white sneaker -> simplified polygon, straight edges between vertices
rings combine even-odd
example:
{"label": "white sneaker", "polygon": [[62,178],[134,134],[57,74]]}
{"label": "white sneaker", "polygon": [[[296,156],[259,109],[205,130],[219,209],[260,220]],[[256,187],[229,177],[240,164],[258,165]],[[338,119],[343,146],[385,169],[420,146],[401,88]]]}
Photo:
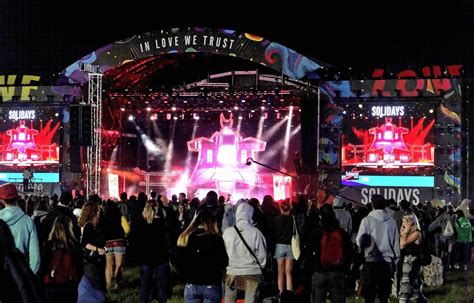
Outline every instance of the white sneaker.
{"label": "white sneaker", "polygon": [[455,264],[454,267],[457,271],[458,270],[460,269],[460,265],[459,264]]}
{"label": "white sneaker", "polygon": [[468,269],[467,265],[464,265],[463,267],[463,271],[467,271]]}

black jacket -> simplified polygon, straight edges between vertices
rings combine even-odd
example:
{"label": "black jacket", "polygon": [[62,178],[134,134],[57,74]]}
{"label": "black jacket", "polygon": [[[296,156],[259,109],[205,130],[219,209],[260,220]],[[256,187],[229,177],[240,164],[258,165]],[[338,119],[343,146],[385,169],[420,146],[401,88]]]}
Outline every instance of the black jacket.
{"label": "black jacket", "polygon": [[190,235],[187,247],[177,247],[177,265],[179,273],[181,274],[185,283],[200,285],[220,285],[223,279],[224,271],[228,264],[228,256],[226,252],[224,242],[221,236],[216,234],[205,234],[203,229],[199,229]]}
{"label": "black jacket", "polygon": [[131,241],[131,245],[134,245],[133,250],[136,256],[138,265],[149,265],[154,266],[169,262],[169,255],[168,242],[164,219],[160,218],[154,218],[151,224],[149,224],[141,217],[132,225],[133,235]]}
{"label": "black jacket", "polygon": [[[320,259],[321,255],[321,242],[323,234],[323,230],[320,228],[316,228],[311,234],[308,241],[305,251],[305,260],[306,260],[304,269],[307,274],[311,274],[315,272],[321,272],[325,271],[321,267]],[[342,233],[343,241],[343,250],[344,266],[340,269],[343,271],[349,271],[352,259],[352,245],[349,237],[346,231],[341,228],[337,229]]]}
{"label": "black jacket", "polygon": [[[56,249],[52,241],[48,241],[42,246],[41,260],[41,264],[39,272],[39,277],[42,279],[49,273],[55,250]],[[71,253],[73,260],[78,279],[75,287],[77,287],[83,274],[83,261],[82,257],[83,257],[81,248],[79,244],[80,243],[76,243],[71,245],[75,248]]]}
{"label": "black jacket", "polygon": [[3,268],[0,268],[0,302],[5,303],[14,303],[18,302],[29,303],[37,303],[46,302],[41,285],[38,279],[31,270],[26,260],[25,256],[18,251],[17,250],[14,254],[5,256],[5,257],[0,264]]}

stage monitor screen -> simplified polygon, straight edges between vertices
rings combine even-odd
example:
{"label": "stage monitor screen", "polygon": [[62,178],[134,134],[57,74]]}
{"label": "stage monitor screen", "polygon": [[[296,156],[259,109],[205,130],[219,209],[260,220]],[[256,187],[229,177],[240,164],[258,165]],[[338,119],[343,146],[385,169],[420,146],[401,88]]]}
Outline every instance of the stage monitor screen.
{"label": "stage monitor screen", "polygon": [[59,168],[60,150],[60,133],[61,121],[63,114],[63,108],[59,107],[26,105],[22,106],[8,106],[0,108],[0,135],[1,139],[0,152],[0,172],[21,172],[27,168],[31,168],[33,172],[58,172]]}
{"label": "stage monitor screen", "polygon": [[430,187],[434,186],[434,129],[435,117],[435,105],[431,103],[416,102],[404,103],[397,103],[353,102],[338,105],[343,108],[344,121],[343,126],[341,158],[342,172],[341,181],[343,185],[353,186]]}

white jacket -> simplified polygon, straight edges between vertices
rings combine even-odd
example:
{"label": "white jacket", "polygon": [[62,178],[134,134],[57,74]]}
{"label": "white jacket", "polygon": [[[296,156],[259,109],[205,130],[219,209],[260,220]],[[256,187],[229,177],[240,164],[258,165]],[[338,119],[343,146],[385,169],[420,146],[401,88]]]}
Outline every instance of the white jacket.
{"label": "white jacket", "polygon": [[[248,250],[233,227],[225,229],[223,236],[227,253],[229,258],[229,264],[227,268],[227,274],[232,275],[260,275],[262,272],[257,262]],[[236,210],[236,225],[245,240],[257,257],[262,267],[265,267],[267,254],[265,239],[263,235],[256,227],[252,226],[253,207],[245,203],[241,203]]]}

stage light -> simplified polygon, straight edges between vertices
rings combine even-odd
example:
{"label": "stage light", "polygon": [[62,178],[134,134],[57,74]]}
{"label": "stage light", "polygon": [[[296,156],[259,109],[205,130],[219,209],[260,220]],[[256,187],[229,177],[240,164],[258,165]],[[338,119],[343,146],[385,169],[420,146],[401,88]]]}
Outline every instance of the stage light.
{"label": "stage light", "polygon": [[240,114],[238,118],[240,120],[242,120],[243,118]]}
{"label": "stage light", "polygon": [[176,111],[176,107],[174,105],[172,108],[173,111]]}
{"label": "stage light", "polygon": [[434,111],[435,110],[431,109],[430,108],[429,113],[433,113]]}
{"label": "stage light", "polygon": [[280,110],[275,110],[276,113],[280,112],[278,111]]}
{"label": "stage light", "polygon": [[55,113],[55,117],[58,117],[59,115],[59,113]]}
{"label": "stage light", "polygon": [[264,99],[262,99],[262,103],[266,103],[266,100]]}
{"label": "stage light", "polygon": [[173,119],[176,120],[179,118],[176,116],[174,116]]}
{"label": "stage light", "polygon": [[251,110],[251,113],[254,113],[255,111],[256,110]]}
{"label": "stage light", "polygon": [[348,113],[344,110],[342,113],[343,113],[344,115]]}
{"label": "stage light", "polygon": [[156,120],[155,116],[151,116],[150,118],[152,121]]}
{"label": "stage light", "polygon": [[129,115],[128,118],[129,121],[133,121],[134,120],[134,116],[133,115]]}
{"label": "stage light", "polygon": [[292,111],[294,107],[291,105],[289,107],[290,111]]}
{"label": "stage light", "polygon": [[234,110],[238,110],[240,108],[238,106],[234,106]]}
{"label": "stage light", "polygon": [[246,102],[245,99],[242,99],[241,102],[244,103]]}
{"label": "stage light", "polygon": [[123,108],[119,109],[123,112],[125,111],[125,108]]}
{"label": "stage light", "polygon": [[167,113],[166,115],[166,119],[169,120],[171,120],[171,116],[172,117],[170,113]]}
{"label": "stage light", "polygon": [[145,109],[149,112],[152,110],[150,109],[152,108],[148,107]]}
{"label": "stage light", "polygon": [[261,109],[262,111],[265,110],[265,106],[261,106]]}
{"label": "stage light", "polygon": [[219,100],[219,103],[222,104],[224,102],[221,100]]}
{"label": "stage light", "polygon": [[363,108],[363,105],[362,104],[358,104],[359,109],[360,108]]}

